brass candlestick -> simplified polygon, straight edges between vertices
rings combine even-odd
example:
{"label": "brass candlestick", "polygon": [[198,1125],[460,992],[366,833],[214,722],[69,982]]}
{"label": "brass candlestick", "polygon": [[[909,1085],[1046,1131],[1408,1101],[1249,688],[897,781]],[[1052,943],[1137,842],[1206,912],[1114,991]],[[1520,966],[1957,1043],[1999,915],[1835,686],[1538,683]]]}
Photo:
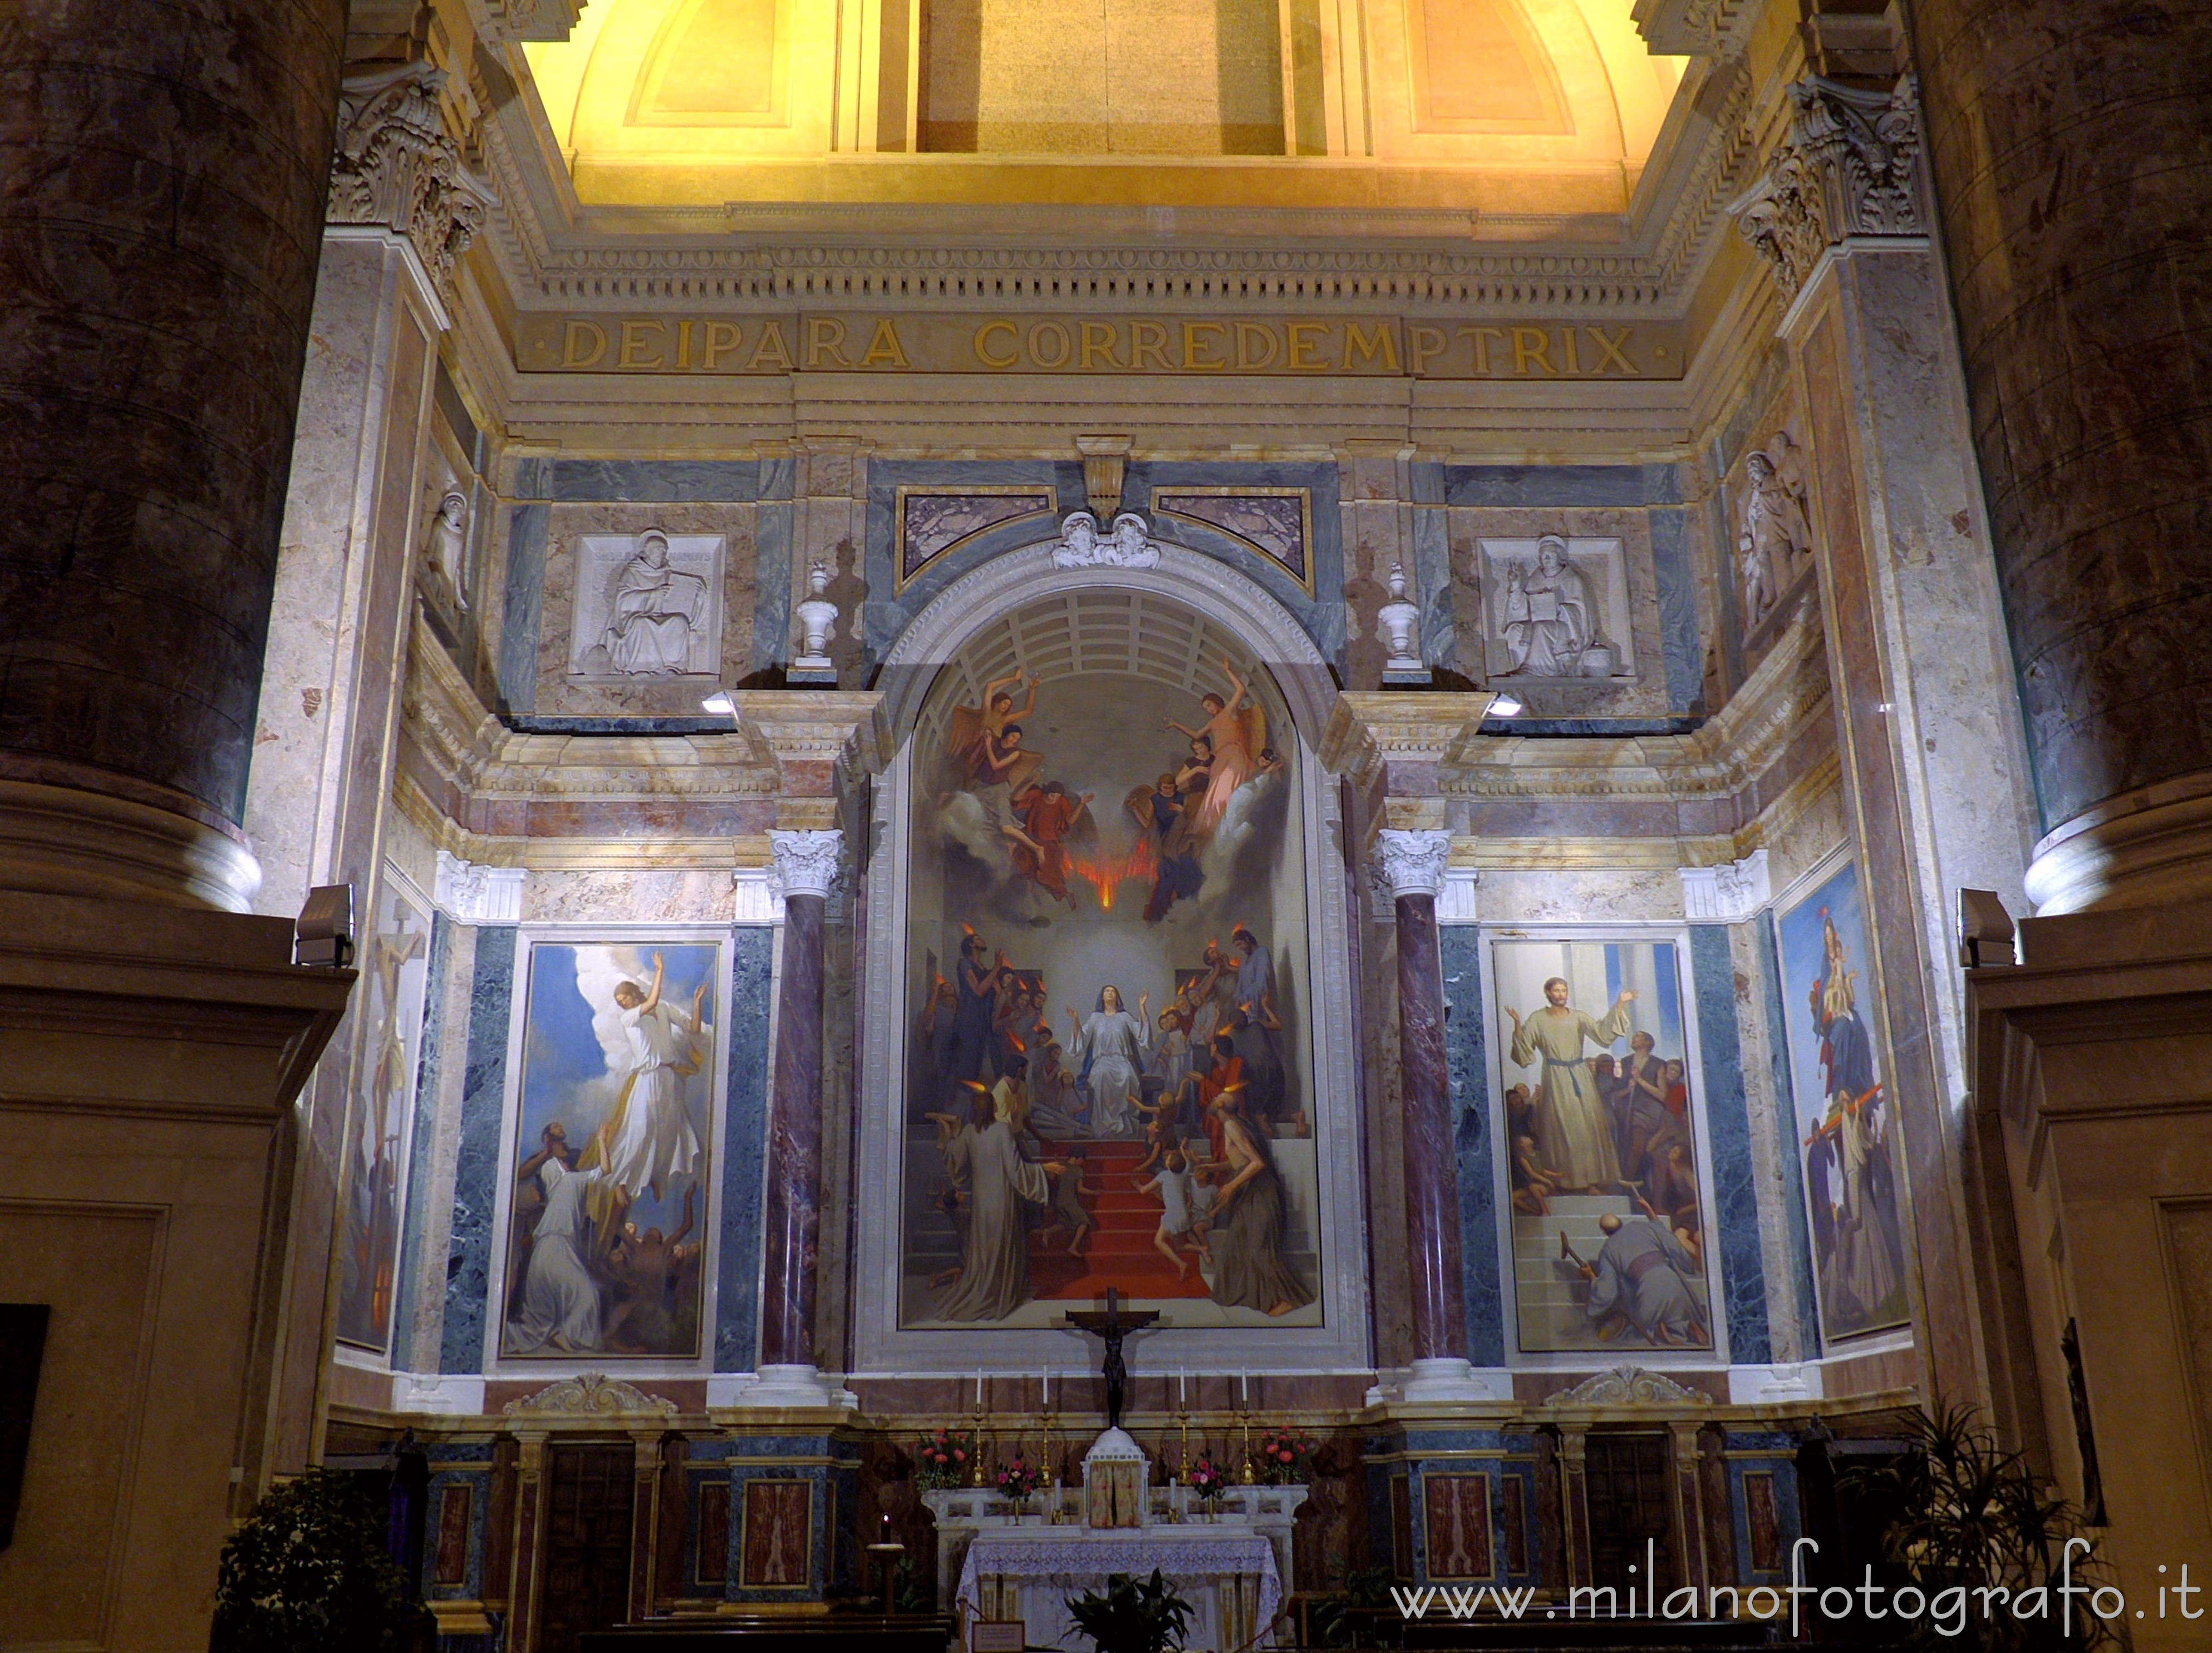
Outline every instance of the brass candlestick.
{"label": "brass candlestick", "polygon": [[1249,1403],[1245,1403],[1239,1409],[1240,1447],[1243,1466],[1240,1480],[1243,1485],[1253,1485],[1256,1480],[1251,1455]]}
{"label": "brass candlestick", "polygon": [[975,1409],[972,1447],[970,1486],[978,1489],[986,1486],[986,1474],[984,1463],[986,1437],[985,1426],[986,1413],[980,1402]]}

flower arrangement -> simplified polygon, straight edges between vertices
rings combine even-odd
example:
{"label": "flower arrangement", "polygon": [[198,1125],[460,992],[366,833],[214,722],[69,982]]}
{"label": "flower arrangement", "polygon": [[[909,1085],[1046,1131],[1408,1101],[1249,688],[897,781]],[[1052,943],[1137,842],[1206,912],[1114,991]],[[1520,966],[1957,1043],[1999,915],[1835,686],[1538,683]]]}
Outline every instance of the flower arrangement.
{"label": "flower arrangement", "polygon": [[1222,1497],[1229,1485],[1229,1478],[1224,1469],[1214,1461],[1209,1453],[1202,1453],[1191,1467],[1186,1478],[1187,1483],[1199,1498],[1210,1501]]}
{"label": "flower arrangement", "polygon": [[1262,1434],[1257,1447],[1259,1480],[1272,1486],[1298,1481],[1318,1447],[1314,1438],[1285,1428],[1273,1428]]}
{"label": "flower arrangement", "polygon": [[915,1453],[920,1485],[933,1489],[956,1487],[963,1485],[975,1461],[975,1448],[971,1432],[940,1428],[922,1440]]}
{"label": "flower arrangement", "polygon": [[1042,1471],[1018,1455],[999,1469],[995,1483],[1001,1494],[1018,1503],[1031,1496],[1042,1487],[1043,1481]]}

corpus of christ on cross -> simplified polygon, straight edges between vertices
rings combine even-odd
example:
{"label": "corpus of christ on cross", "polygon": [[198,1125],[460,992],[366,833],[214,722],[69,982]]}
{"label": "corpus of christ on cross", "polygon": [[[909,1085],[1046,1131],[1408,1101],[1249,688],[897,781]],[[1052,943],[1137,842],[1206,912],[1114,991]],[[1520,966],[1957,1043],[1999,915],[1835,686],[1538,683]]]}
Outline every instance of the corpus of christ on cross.
{"label": "corpus of christ on cross", "polygon": [[1119,1428],[1126,1399],[1127,1372],[1122,1356],[1122,1343],[1126,1336],[1152,1325],[1161,1317],[1153,1311],[1133,1311],[1125,1315],[1120,1310],[1118,1289],[1109,1285],[1106,1293],[1106,1311],[1073,1311],[1065,1316],[1065,1324],[1102,1339],[1103,1346],[1102,1372],[1106,1386],[1109,1428]]}

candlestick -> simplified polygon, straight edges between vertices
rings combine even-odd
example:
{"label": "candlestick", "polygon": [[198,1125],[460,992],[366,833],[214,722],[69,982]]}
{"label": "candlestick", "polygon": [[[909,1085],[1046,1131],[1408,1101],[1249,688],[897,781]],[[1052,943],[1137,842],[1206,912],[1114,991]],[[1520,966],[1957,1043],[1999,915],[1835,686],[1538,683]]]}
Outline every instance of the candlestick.
{"label": "candlestick", "polygon": [[1243,1409],[1249,1413],[1250,1403],[1249,1370],[1240,1367],[1240,1380],[1242,1396]]}
{"label": "candlestick", "polygon": [[1050,1393],[1049,1387],[1050,1370],[1048,1365],[1042,1370],[1041,1376],[1041,1410],[1046,1413],[1050,1412]]}
{"label": "candlestick", "polygon": [[983,1369],[980,1367],[976,1370],[975,1383],[975,1406],[979,1414],[982,1412],[984,1405],[984,1376]]}
{"label": "candlestick", "polygon": [[1188,1412],[1188,1376],[1186,1369],[1178,1367],[1179,1404],[1182,1409]]}
{"label": "candlestick", "polygon": [[986,1484],[984,1463],[985,1449],[985,1412],[981,1401],[981,1380],[979,1376],[979,1395],[975,1417],[975,1426],[971,1455],[971,1486],[981,1487]]}

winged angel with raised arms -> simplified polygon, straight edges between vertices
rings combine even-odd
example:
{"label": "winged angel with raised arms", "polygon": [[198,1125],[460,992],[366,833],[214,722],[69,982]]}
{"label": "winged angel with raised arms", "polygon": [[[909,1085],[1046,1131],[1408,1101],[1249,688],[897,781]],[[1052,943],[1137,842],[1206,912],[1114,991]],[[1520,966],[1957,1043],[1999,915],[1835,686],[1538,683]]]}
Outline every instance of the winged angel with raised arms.
{"label": "winged angel with raised arms", "polygon": [[[665,968],[660,953],[652,954],[650,981],[640,981],[635,948],[579,945],[576,960],[578,990],[592,1009],[592,1030],[606,1057],[609,1080],[617,1088],[612,1104],[584,1151],[579,1169],[604,1171],[617,1207],[627,1206],[638,1193],[649,1190],[656,1201],[681,1185],[688,1205],[696,1193],[703,1151],[685,1101],[686,1081],[703,1069],[712,1048],[712,1030],[702,1013],[709,983],[702,978],[686,1010],[664,998]],[[620,1216],[615,1209],[593,1214],[604,1222]]]}

